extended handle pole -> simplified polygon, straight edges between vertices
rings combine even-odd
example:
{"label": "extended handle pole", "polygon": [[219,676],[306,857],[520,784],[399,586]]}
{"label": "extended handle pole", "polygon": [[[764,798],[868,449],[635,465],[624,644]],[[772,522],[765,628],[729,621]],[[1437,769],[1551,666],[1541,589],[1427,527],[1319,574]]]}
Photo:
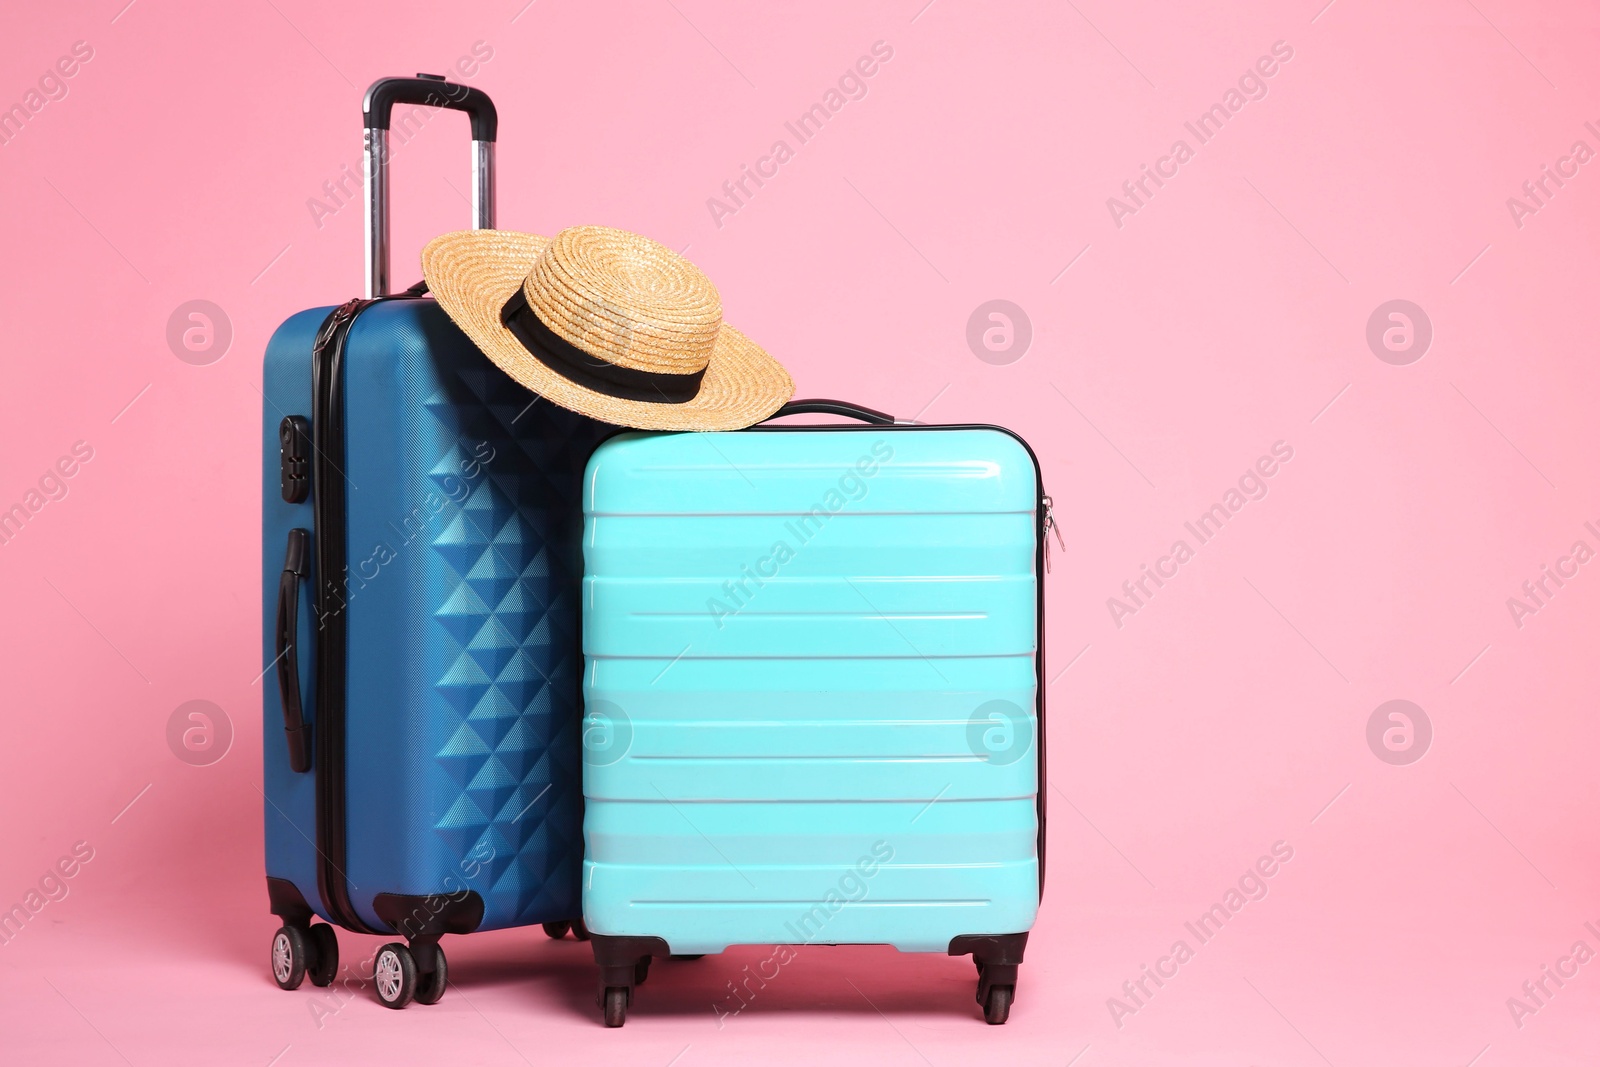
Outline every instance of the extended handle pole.
{"label": "extended handle pole", "polygon": [[389,131],[392,108],[397,104],[415,104],[459,110],[469,114],[472,130],[471,155],[471,190],[472,228],[478,229],[494,228],[496,211],[495,150],[498,117],[493,103],[481,90],[445,81],[442,76],[420,74],[415,78],[384,78],[371,84],[364,100],[364,136],[363,169],[365,211],[365,296],[370,299],[388,294],[390,288]]}

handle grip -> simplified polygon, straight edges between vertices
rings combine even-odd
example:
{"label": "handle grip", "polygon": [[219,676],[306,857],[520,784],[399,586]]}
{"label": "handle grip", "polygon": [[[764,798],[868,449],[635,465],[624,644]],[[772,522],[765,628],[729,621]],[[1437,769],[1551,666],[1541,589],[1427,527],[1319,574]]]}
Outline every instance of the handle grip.
{"label": "handle grip", "polygon": [[494,142],[497,137],[497,110],[487,94],[479,89],[449,82],[439,75],[418,74],[415,78],[394,77],[378,79],[369,87],[363,101],[364,126],[369,129],[389,129],[393,106],[397,104],[412,104],[463,111],[470,117],[472,140]]}
{"label": "handle grip", "polygon": [[495,174],[494,157],[498,118],[493,103],[482,90],[446,81],[442,76],[421,74],[414,78],[383,78],[371,84],[364,99],[363,197],[365,202],[366,272],[365,296],[370,299],[388,294],[390,277],[389,148],[388,140],[392,110],[398,104],[414,104],[458,110],[468,114],[472,127],[471,185],[472,229],[492,229],[495,224]]}
{"label": "handle grip", "polygon": [[897,420],[888,414],[844,401],[818,398],[792,401],[785,404],[766,421],[801,414],[826,414],[849,418],[876,425],[894,425]]}
{"label": "handle grip", "polygon": [[275,646],[278,683],[286,736],[289,764],[292,771],[302,773],[311,769],[311,742],[309,726],[305,721],[301,700],[300,674],[296,649],[299,612],[299,591],[302,580],[308,575],[309,533],[306,529],[296,528],[289,531],[276,611]]}

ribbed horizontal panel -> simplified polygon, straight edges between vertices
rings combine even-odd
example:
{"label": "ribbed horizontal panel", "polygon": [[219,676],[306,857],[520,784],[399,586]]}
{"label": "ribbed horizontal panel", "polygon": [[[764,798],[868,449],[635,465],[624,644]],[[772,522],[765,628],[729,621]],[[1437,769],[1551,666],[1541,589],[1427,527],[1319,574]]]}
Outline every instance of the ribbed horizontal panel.
{"label": "ribbed horizontal panel", "polygon": [[859,860],[826,867],[669,868],[585,862],[585,915],[591,929],[599,933],[663,937],[675,953],[719,952],[735,944],[823,944],[888,943],[904,951],[944,952],[952,938],[963,934],[1012,933],[1031,929],[1037,910],[1038,869],[1032,860],[996,865],[904,868],[891,861],[866,873]]}
{"label": "ribbed horizontal panel", "polygon": [[[1002,799],[1033,798],[1037,787],[1032,744],[1014,762],[996,765],[966,747],[966,727],[948,729],[939,741],[940,754],[930,755],[899,740],[899,751],[893,751],[899,731],[893,726],[863,724],[853,731],[855,748],[878,748],[881,754],[870,757],[802,758],[773,746],[756,753],[751,733],[726,725],[701,730],[706,748],[723,748],[722,755],[691,758],[653,758],[630,752],[618,765],[597,769],[587,796],[652,801],[664,797],[693,802],[837,799],[861,800]],[[657,733],[635,730],[635,746],[647,746]],[[794,735],[794,731],[767,731],[765,739]],[[1020,733],[1037,734],[1030,718]],[[892,740],[876,740],[866,735],[875,732]]]}
{"label": "ribbed horizontal panel", "polygon": [[909,432],[871,429],[845,432],[770,431],[742,434],[619,435],[591,462],[584,500],[585,515],[637,514],[797,514],[855,509],[915,513],[941,509],[956,511],[1015,511],[1032,509],[1036,490],[1035,471],[1024,447],[1008,435],[984,429]]}
{"label": "ribbed horizontal panel", "polygon": [[[851,510],[831,517],[823,524],[778,516],[614,515],[591,518],[587,524],[584,550],[591,572],[612,579],[704,578],[746,584],[753,589],[774,578],[837,578],[848,575],[917,575],[908,566],[915,561],[921,574],[949,576],[1031,575],[1035,545],[1035,518],[1032,505],[1014,512],[895,513]],[[916,552],[909,558],[903,553],[908,523],[917,535]]]}
{"label": "ribbed horizontal panel", "polygon": [[809,656],[803,648],[782,656],[724,659],[587,657],[585,684],[591,700],[603,696],[642,719],[657,715],[740,721],[762,718],[840,720],[872,716],[891,718],[965,715],[985,701],[1000,696],[1031,708],[1036,677],[1031,636],[1027,649],[1007,656],[967,656],[914,664],[895,664],[891,671],[879,658]]}
{"label": "ribbed horizontal panel", "polygon": [[916,868],[1006,864],[1032,860],[1036,827],[1032,798],[967,800],[934,794],[911,801],[868,803],[842,801],[766,802],[755,811],[735,804],[682,801],[628,802],[590,800],[587,805],[588,859],[602,863],[712,869],[829,866],[855,862],[881,840],[894,849],[893,864]]}
{"label": "ribbed horizontal panel", "polygon": [[[1037,791],[1034,659],[1030,653],[1007,656],[885,662],[882,658],[693,659],[589,659],[586,736],[617,746],[602,755],[593,752],[585,770],[585,795],[589,798],[658,800],[663,796],[696,800],[925,800],[939,794],[950,798],[1029,797]],[[1004,702],[1001,721],[991,719],[994,701]],[[994,747],[1005,747],[998,760],[989,758]]]}
{"label": "ribbed horizontal panel", "polygon": [[767,657],[794,653],[827,657],[935,658],[949,656],[992,656],[1033,652],[1034,637],[1033,579],[1022,575],[997,576],[922,577],[879,576],[777,579],[741,598],[710,579],[586,579],[585,654],[595,657]]}

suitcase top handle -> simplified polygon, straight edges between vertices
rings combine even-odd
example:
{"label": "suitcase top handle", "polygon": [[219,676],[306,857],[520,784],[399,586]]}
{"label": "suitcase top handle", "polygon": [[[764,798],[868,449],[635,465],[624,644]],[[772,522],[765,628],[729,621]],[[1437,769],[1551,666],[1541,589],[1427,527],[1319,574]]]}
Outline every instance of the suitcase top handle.
{"label": "suitcase top handle", "polygon": [[494,142],[497,138],[497,111],[491,100],[482,90],[449,82],[439,75],[418,74],[415,78],[392,77],[379,79],[370,85],[363,102],[364,126],[369,129],[389,129],[392,110],[396,104],[411,104],[460,110],[470,117],[472,140]]}
{"label": "suitcase top handle", "polygon": [[365,297],[374,298],[389,293],[390,233],[388,172],[389,156],[388,136],[392,111],[396,105],[418,105],[459,110],[469,115],[472,136],[471,203],[474,229],[490,229],[495,225],[494,149],[498,119],[495,105],[482,90],[449,82],[439,75],[418,74],[415,78],[381,78],[370,85],[363,102],[364,121],[363,188],[365,202],[366,268]]}
{"label": "suitcase top handle", "polygon": [[824,414],[845,417],[876,425],[894,425],[899,421],[886,413],[843,401],[819,398],[791,401],[785,404],[765,421],[769,421],[793,415],[808,414]]}

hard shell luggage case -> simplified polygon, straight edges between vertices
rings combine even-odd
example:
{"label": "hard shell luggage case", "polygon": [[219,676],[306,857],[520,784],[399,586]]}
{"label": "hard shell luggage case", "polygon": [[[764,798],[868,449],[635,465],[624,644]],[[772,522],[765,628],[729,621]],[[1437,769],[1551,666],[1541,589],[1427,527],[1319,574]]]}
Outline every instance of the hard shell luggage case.
{"label": "hard shell luggage case", "polygon": [[451,107],[469,113],[473,132],[474,226],[492,227],[495,108],[481,91],[421,76],[376,81],[366,95],[367,299],[295,314],[278,329],[267,347],[263,384],[264,792],[267,887],[271,909],[284,923],[273,938],[272,967],[278,985],[294,989],[306,974],[324,986],[338,973],[336,927],[402,937],[377,951],[370,972],[382,1003],[435,1002],[446,988],[441,935],[541,923],[556,937],[580,917],[581,826],[578,602],[581,576],[579,492],[584,461],[608,428],[536,399],[492,365],[421,290],[388,294],[387,127],[395,104]]}
{"label": "hard shell luggage case", "polygon": [[[622,1025],[637,981],[654,955],[715,953],[735,944],[775,944],[769,971],[802,945],[888,943],[903,951],[974,955],[979,974],[978,1001],[991,1024],[1005,1021],[1040,895],[1043,870],[1042,574],[1051,515],[1034,456],[1020,437],[994,426],[915,426],[833,401],[793,403],[780,412],[853,414],[868,425],[763,426],[733,433],[619,434],[594,451],[584,481],[584,915],[601,970],[600,1001],[607,1025]],[[772,975],[759,968],[715,1010],[738,1012]]]}

